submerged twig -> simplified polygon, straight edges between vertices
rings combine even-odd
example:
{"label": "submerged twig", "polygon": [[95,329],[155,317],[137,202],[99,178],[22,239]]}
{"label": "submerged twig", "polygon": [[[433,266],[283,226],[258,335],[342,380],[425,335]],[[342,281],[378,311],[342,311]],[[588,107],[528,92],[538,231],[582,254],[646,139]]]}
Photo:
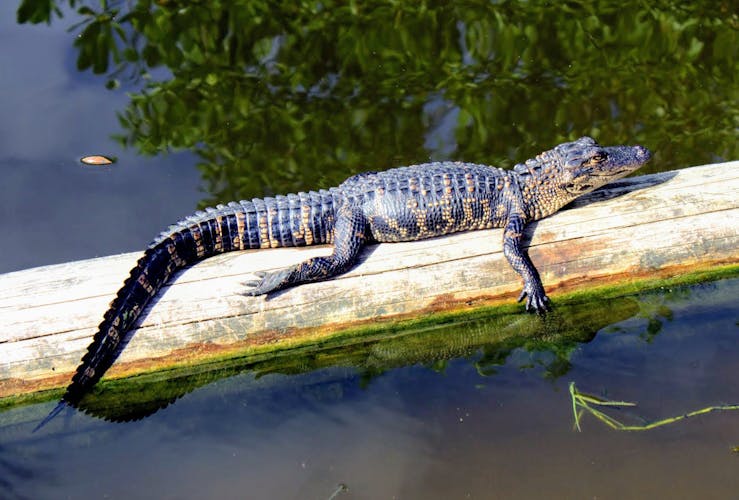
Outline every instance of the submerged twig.
{"label": "submerged twig", "polygon": [[343,483],[338,483],[337,488],[328,499],[328,500],[332,500],[337,497],[338,494],[344,491],[348,491],[348,487]]}

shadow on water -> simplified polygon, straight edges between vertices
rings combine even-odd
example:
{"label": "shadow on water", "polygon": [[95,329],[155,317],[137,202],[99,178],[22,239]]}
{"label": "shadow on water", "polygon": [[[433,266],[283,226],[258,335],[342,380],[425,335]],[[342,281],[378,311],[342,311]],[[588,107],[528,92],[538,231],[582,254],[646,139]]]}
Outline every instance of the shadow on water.
{"label": "shadow on water", "polygon": [[[197,152],[209,197],[202,204],[335,185],[353,173],[434,159],[455,159],[509,167],[555,144],[587,134],[606,144],[641,142],[657,153],[643,174],[733,158],[738,155],[735,127],[739,109],[734,95],[737,51],[736,15],[729,12],[727,3],[644,7],[640,2],[555,3],[551,6],[534,2],[424,2],[423,8],[411,2],[375,1],[371,8],[343,2],[275,2],[244,0],[212,4],[195,2],[182,9],[179,2],[107,2],[102,10],[68,1],[78,10],[65,16],[76,36],[77,69],[104,75],[111,90],[138,80],[143,87],[131,92],[129,105],[119,113],[121,144],[151,155],[185,148]],[[19,23],[55,22],[65,2],[20,1]]]}

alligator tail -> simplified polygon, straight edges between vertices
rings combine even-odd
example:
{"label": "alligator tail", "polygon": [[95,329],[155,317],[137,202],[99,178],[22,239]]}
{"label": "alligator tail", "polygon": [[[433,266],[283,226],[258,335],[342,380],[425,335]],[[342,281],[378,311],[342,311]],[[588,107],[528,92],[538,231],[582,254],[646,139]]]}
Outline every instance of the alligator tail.
{"label": "alligator tail", "polygon": [[177,270],[214,255],[235,250],[309,245],[329,242],[331,238],[333,205],[332,192],[321,191],[230,203],[201,211],[173,225],[150,244],[113,300],[60,402],[36,428],[34,432],[42,427],[67,407],[77,407],[82,399],[112,365],[143,311]]}

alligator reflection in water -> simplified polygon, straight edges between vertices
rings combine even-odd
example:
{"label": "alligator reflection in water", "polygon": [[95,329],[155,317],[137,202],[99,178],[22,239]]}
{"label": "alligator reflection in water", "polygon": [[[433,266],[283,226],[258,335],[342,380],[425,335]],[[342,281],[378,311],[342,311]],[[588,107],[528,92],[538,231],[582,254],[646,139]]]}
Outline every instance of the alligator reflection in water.
{"label": "alligator reflection in water", "polygon": [[602,328],[635,316],[641,310],[635,298],[613,298],[599,306],[589,303],[563,304],[544,318],[520,314],[499,314],[480,319],[441,324],[426,328],[373,336],[358,343],[297,349],[278,357],[256,361],[252,358],[241,358],[179,370],[155,373],[128,379],[106,381],[83,400],[78,408],[93,416],[117,422],[142,419],[167,406],[187,393],[218,380],[248,372],[259,378],[269,374],[297,375],[334,367],[352,368],[360,374],[360,385],[368,385],[372,379],[389,370],[412,365],[423,365],[440,372],[451,359],[466,358],[474,365],[481,376],[495,375],[497,367],[504,363],[516,349],[539,353],[535,364],[543,368],[546,377],[557,378],[569,370],[569,355],[579,344],[591,341]]}

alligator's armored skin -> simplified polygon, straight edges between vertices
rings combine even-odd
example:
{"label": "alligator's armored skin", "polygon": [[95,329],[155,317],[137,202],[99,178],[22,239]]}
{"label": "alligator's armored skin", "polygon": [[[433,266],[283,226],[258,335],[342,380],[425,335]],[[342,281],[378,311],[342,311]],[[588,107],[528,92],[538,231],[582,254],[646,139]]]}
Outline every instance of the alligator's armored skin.
{"label": "alligator's armored skin", "polygon": [[513,268],[523,279],[523,290],[518,300],[527,299],[526,309],[544,313],[549,303],[538,273],[521,242],[525,224],[550,215],[577,197],[635,170],[649,160],[651,153],[642,146],[603,147],[587,136],[576,141],[562,144],[516,166],[510,171],[483,165],[455,162],[438,162],[354,175],[337,187],[326,190],[229,203],[194,214],[173,225],[150,244],[113,301],[60,404],[39,426],[43,425],[66,405],[75,406],[113,363],[119,346],[146,306],[175,271],[210,256],[233,250],[333,244],[331,256],[313,258],[287,269],[259,275],[260,281],[246,283],[251,287],[245,294],[256,296],[303,283],[328,279],[353,267],[360,249],[367,243],[417,240],[462,231],[499,227],[504,227],[503,252]]}

